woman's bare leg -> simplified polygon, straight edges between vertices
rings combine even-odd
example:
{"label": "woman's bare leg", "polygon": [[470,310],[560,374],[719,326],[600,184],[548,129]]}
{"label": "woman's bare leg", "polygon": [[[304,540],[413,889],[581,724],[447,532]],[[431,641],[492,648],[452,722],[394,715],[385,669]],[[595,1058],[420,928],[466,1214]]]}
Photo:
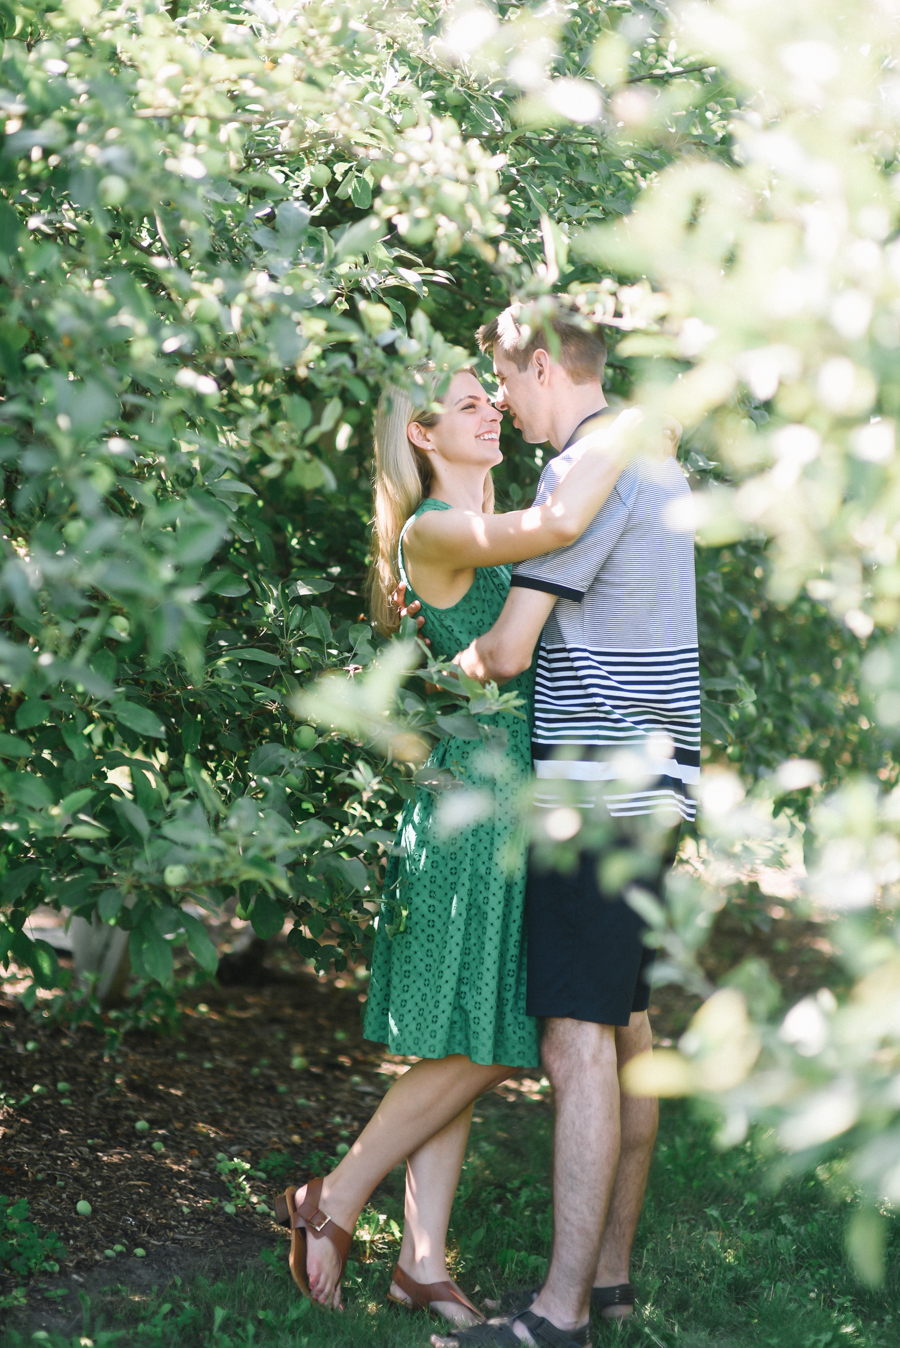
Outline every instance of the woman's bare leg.
{"label": "woman's bare leg", "polygon": [[[352,1233],[362,1209],[375,1187],[399,1162],[409,1157],[467,1109],[479,1095],[510,1075],[512,1068],[474,1064],[464,1055],[452,1055],[440,1060],[421,1059],[399,1078],[384,1097],[369,1123],[333,1172],[324,1177],[319,1206],[339,1226]],[[311,1238],[308,1242],[307,1268],[312,1296],[324,1305],[340,1305],[339,1256],[329,1240]],[[302,1203],[305,1188],[298,1189],[295,1205]]]}
{"label": "woman's bare leg", "polygon": [[[446,1262],[446,1239],[450,1215],[464,1158],[474,1105],[470,1105],[437,1134],[407,1158],[407,1172],[404,1233],[398,1262],[405,1273],[420,1283],[436,1283],[449,1278]],[[455,1302],[433,1302],[436,1310],[457,1325],[463,1327],[476,1322],[477,1317]],[[391,1295],[401,1299],[408,1299],[398,1284],[391,1284]]]}

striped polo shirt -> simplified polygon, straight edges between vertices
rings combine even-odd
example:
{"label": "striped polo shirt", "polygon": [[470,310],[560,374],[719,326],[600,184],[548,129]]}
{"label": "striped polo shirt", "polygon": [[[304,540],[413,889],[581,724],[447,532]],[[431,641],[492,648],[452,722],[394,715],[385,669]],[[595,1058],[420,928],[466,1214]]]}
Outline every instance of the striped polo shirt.
{"label": "striped polo shirt", "polygon": [[[700,706],[693,533],[669,527],[666,508],[691,492],[676,457],[659,461],[637,458],[623,471],[607,501],[575,544],[515,565],[511,585],[541,590],[559,597],[542,633],[536,671],[533,747],[539,804],[556,805],[551,780],[563,778],[584,784],[585,807],[599,794],[613,817],[675,812],[687,821],[695,816],[695,803],[687,788],[700,779]],[[564,450],[544,467],[534,503],[542,504],[577,460],[579,439],[618,415],[611,410],[580,424]]]}

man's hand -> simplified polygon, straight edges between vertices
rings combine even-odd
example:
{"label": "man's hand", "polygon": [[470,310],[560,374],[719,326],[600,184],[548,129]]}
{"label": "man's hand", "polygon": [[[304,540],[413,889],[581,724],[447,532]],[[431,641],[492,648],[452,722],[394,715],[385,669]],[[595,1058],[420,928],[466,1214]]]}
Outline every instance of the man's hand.
{"label": "man's hand", "polygon": [[663,435],[668,442],[669,451],[672,455],[677,452],[683,433],[683,426],[673,417],[667,414],[663,414],[661,419]]}
{"label": "man's hand", "polygon": [[463,672],[471,678],[483,684],[489,681],[490,677],[474,641],[465,650],[458,652],[453,659],[452,663],[460,666]]}
{"label": "man's hand", "polygon": [[543,627],[557,599],[555,594],[514,586],[510,591],[500,615],[494,626],[454,657],[454,661],[467,676],[482,684],[492,682],[502,685],[528,669]]}
{"label": "man's hand", "polygon": [[398,611],[401,620],[406,617],[415,618],[419,636],[426,646],[431,647],[431,643],[429,639],[423,636],[422,631],[425,621],[424,616],[419,616],[421,605],[420,601],[416,600],[406,606],[405,598],[406,586],[405,582],[401,582],[391,596],[391,602]]}

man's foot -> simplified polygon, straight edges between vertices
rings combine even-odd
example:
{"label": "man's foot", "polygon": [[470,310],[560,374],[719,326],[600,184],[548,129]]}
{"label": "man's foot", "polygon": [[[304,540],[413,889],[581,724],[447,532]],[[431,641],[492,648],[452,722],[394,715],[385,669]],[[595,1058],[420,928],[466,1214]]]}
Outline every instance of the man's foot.
{"label": "man's foot", "polygon": [[[430,1336],[430,1343],[433,1348],[460,1348],[460,1343],[461,1335],[458,1336],[453,1334],[436,1332]],[[502,1325],[507,1323],[504,1319],[498,1318],[492,1318],[481,1323],[485,1326]]]}
{"label": "man's foot", "polygon": [[431,1336],[432,1348],[529,1348],[588,1348],[590,1324],[572,1328],[560,1328],[547,1319],[526,1309],[512,1318],[495,1317],[456,1334]]}
{"label": "man's foot", "polygon": [[607,1284],[593,1287],[591,1294],[591,1310],[593,1314],[606,1319],[622,1319],[630,1317],[633,1313],[635,1298],[635,1287],[628,1281],[612,1285]]}
{"label": "man's foot", "polygon": [[530,1287],[522,1286],[510,1289],[503,1293],[495,1300],[484,1299],[484,1305],[491,1310],[498,1316],[507,1317],[522,1309],[530,1307],[540,1293],[541,1285]]}

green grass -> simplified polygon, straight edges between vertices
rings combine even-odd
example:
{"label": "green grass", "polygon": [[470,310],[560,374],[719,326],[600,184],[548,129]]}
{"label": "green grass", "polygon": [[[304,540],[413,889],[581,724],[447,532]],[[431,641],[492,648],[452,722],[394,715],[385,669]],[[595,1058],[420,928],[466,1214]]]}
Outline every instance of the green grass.
{"label": "green grass", "polygon": [[[16,1202],[4,1195],[0,1195],[0,1269],[7,1270],[20,1281],[38,1272],[54,1273],[59,1271],[59,1260],[65,1257],[65,1246],[56,1234],[43,1232],[29,1220],[29,1203],[23,1198]],[[20,1284],[6,1295],[0,1295],[0,1310],[22,1304],[24,1300],[24,1292]]]}
{"label": "green grass", "polygon": [[[832,1177],[792,1179],[773,1191],[760,1155],[750,1144],[719,1155],[710,1144],[708,1128],[683,1105],[666,1105],[651,1185],[637,1243],[632,1275],[642,1299],[637,1314],[624,1326],[604,1321],[594,1326],[593,1344],[643,1348],[893,1348],[900,1340],[900,1280],[895,1270],[900,1237],[894,1221],[888,1247],[888,1282],[881,1292],[868,1292],[855,1278],[843,1255],[843,1227],[850,1203]],[[388,1181],[386,1196],[364,1215],[366,1258],[356,1244],[346,1283],[348,1310],[342,1315],[324,1312],[299,1298],[290,1282],[281,1248],[230,1280],[175,1281],[153,1297],[120,1293],[87,1302],[83,1330],[71,1340],[49,1335],[42,1340],[55,1348],[77,1348],[88,1340],[97,1348],[364,1348],[428,1344],[428,1321],[383,1303],[398,1244],[402,1177],[399,1171]],[[545,1108],[491,1100],[480,1106],[483,1123],[476,1125],[455,1211],[452,1239],[456,1274],[467,1291],[484,1294],[541,1277],[550,1234],[548,1171],[551,1129]],[[36,1342],[10,1331],[6,1341],[11,1348]]]}

